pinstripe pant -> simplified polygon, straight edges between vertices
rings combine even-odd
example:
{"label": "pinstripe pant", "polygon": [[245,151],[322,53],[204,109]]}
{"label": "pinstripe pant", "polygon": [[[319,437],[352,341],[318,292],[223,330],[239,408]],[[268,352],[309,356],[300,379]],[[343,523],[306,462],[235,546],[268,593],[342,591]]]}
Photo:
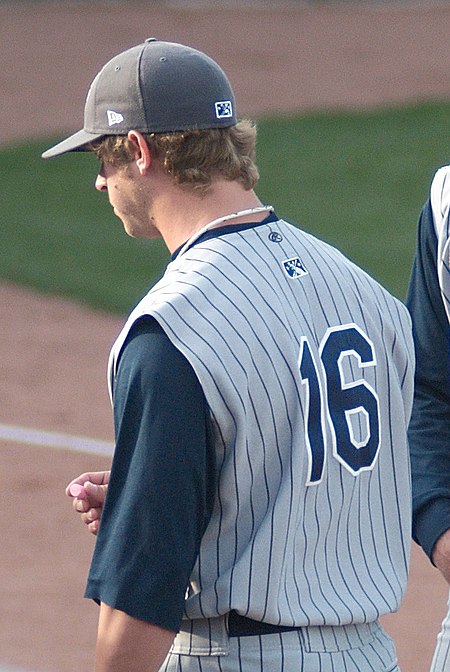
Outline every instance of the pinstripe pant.
{"label": "pinstripe pant", "polygon": [[395,649],[392,641],[377,622],[358,626],[300,628],[294,631],[253,636],[227,637],[225,617],[206,621],[208,634],[203,643],[190,633],[184,632],[177,637],[172,651],[159,672],[399,672]]}
{"label": "pinstripe pant", "polygon": [[437,637],[437,641],[430,672],[449,672],[450,668],[450,595],[449,593],[448,611],[442,624],[441,630]]}

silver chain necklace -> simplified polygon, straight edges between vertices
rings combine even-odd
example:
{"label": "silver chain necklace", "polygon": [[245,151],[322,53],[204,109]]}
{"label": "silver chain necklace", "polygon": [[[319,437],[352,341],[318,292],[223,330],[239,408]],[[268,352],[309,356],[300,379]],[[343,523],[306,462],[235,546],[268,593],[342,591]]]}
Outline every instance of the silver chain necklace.
{"label": "silver chain necklace", "polygon": [[273,206],[269,205],[260,206],[243,210],[220,217],[208,223],[199,230],[193,234],[183,246],[177,256],[178,257],[184,253],[201,235],[210,229],[224,222],[243,216],[268,211],[273,212],[274,210]]}

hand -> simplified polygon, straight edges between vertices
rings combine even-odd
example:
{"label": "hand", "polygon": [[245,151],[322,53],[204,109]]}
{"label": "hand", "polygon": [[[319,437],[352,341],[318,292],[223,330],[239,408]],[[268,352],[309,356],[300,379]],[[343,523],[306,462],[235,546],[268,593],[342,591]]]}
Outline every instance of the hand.
{"label": "hand", "polygon": [[[81,520],[87,525],[88,529],[92,534],[97,535],[100,523],[103,506],[106,496],[109,481],[110,471],[103,471],[99,472],[90,472],[84,473],[69,483],[65,491],[67,496],[73,498],[73,507],[76,512],[81,514]],[[72,486],[78,486],[79,493],[76,487],[71,493]]]}
{"label": "hand", "polygon": [[441,572],[448,583],[450,583],[450,528],[439,537],[434,547],[432,554],[432,561]]}

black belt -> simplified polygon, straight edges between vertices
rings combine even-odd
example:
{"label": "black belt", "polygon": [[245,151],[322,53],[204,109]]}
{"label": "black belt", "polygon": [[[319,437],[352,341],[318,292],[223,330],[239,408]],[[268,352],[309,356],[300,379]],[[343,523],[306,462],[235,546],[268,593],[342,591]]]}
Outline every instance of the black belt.
{"label": "black belt", "polygon": [[242,616],[235,611],[230,611],[228,621],[228,633],[230,637],[245,636],[251,636],[267,634],[274,634],[282,632],[292,631],[299,629],[295,626],[285,626],[272,624],[258,621]]}

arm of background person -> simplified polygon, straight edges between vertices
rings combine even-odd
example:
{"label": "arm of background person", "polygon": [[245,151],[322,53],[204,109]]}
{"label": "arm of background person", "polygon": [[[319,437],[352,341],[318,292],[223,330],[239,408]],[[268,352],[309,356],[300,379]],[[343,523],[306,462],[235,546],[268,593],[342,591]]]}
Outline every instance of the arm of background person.
{"label": "arm of background person", "polygon": [[432,555],[432,561],[450,585],[450,528],[439,537],[433,548]]}
{"label": "arm of background person", "polygon": [[446,543],[441,555],[434,557],[433,552],[437,541],[450,527],[450,398],[449,327],[439,288],[437,269],[437,240],[431,204],[428,200],[423,209],[419,220],[417,249],[406,302],[412,316],[416,353],[415,399],[409,431],[413,492],[413,537],[448,579],[450,564],[450,543]]}

